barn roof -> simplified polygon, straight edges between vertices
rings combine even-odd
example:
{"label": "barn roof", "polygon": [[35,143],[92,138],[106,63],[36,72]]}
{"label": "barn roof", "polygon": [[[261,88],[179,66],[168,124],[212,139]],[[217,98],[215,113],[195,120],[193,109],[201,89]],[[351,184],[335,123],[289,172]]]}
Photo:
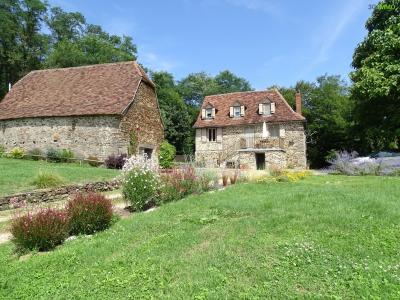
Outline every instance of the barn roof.
{"label": "barn roof", "polygon": [[134,61],[125,62],[66,68],[40,70],[31,72],[18,81],[0,103],[0,120],[36,117],[78,116],[89,115],[122,115],[126,109],[133,101],[137,90],[142,80],[154,88],[154,85],[140,66]]}

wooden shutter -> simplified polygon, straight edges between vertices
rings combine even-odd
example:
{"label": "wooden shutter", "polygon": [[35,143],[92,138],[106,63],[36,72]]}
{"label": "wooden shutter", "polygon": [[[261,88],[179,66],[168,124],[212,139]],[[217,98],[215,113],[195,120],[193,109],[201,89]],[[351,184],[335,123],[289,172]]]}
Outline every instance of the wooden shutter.
{"label": "wooden shutter", "polygon": [[203,128],[201,130],[201,141],[203,142],[207,142],[207,129]]}
{"label": "wooden shutter", "polygon": [[274,114],[275,112],[275,103],[273,102],[271,102],[271,114]]}
{"label": "wooden shutter", "polygon": [[230,110],[230,117],[232,118],[234,115],[234,109],[231,105]]}
{"label": "wooden shutter", "polygon": [[216,110],[215,108],[212,108],[212,118],[215,118],[215,114]]}
{"label": "wooden shutter", "polygon": [[263,105],[261,102],[259,105],[259,114],[262,115],[263,113]]}
{"label": "wooden shutter", "polygon": [[245,106],[242,105],[240,108],[240,115],[243,116],[245,115]]}
{"label": "wooden shutter", "polygon": [[221,141],[222,143],[222,128],[217,128],[217,136],[216,141],[220,143]]}
{"label": "wooden shutter", "polygon": [[205,119],[206,117],[206,109],[202,109],[202,119]]}
{"label": "wooden shutter", "polygon": [[282,138],[286,137],[285,136],[285,127],[284,129],[283,125],[281,125],[279,131],[279,136]]}

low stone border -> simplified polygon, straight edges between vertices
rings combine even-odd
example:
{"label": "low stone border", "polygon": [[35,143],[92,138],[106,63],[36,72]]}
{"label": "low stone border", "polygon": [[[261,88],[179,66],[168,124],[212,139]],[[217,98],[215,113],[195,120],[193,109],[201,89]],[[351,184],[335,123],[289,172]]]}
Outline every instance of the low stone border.
{"label": "low stone border", "polygon": [[84,184],[79,184],[59,187],[54,189],[48,189],[36,190],[29,192],[16,194],[4,197],[0,197],[0,211],[4,210],[17,208],[25,205],[31,203],[41,203],[57,201],[66,200],[72,195],[78,192],[98,192],[111,191],[120,188],[123,183],[119,180],[112,180],[110,181],[96,182]]}

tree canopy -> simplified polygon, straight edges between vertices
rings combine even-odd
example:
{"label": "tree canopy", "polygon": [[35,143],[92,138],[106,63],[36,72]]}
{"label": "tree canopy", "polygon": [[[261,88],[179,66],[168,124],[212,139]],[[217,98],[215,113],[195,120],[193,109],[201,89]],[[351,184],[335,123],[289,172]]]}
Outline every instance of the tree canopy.
{"label": "tree canopy", "polygon": [[371,16],[366,23],[367,35],[355,50],[352,64],[355,69],[350,75],[353,82],[351,90],[351,97],[355,104],[355,118],[356,124],[354,132],[360,140],[359,148],[364,152],[399,147],[400,129],[400,0],[386,0],[378,3],[375,7]]}

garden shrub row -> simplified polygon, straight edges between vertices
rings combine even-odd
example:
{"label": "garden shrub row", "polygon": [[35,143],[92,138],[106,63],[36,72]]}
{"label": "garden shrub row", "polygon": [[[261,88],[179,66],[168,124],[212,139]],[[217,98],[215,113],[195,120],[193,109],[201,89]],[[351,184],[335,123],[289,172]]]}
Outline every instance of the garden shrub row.
{"label": "garden shrub row", "polygon": [[190,165],[180,169],[172,169],[160,175],[158,168],[152,161],[140,156],[133,156],[127,160],[123,168],[123,196],[125,200],[133,211],[141,211],[154,206],[173,201],[178,200],[188,195],[208,191],[214,187],[217,182],[217,176],[211,172],[205,172],[202,174],[196,174],[195,169]]}
{"label": "garden shrub row", "polygon": [[64,209],[55,209],[47,208],[35,213],[30,213],[15,218],[11,224],[11,232],[13,236],[12,240],[16,246],[18,251],[22,252],[28,250],[48,251],[63,243],[67,237],[71,235],[90,234],[107,229],[111,224],[113,216],[112,203],[101,194],[90,193],[86,195],[82,194],[77,194],[73,199],[69,201]]}

